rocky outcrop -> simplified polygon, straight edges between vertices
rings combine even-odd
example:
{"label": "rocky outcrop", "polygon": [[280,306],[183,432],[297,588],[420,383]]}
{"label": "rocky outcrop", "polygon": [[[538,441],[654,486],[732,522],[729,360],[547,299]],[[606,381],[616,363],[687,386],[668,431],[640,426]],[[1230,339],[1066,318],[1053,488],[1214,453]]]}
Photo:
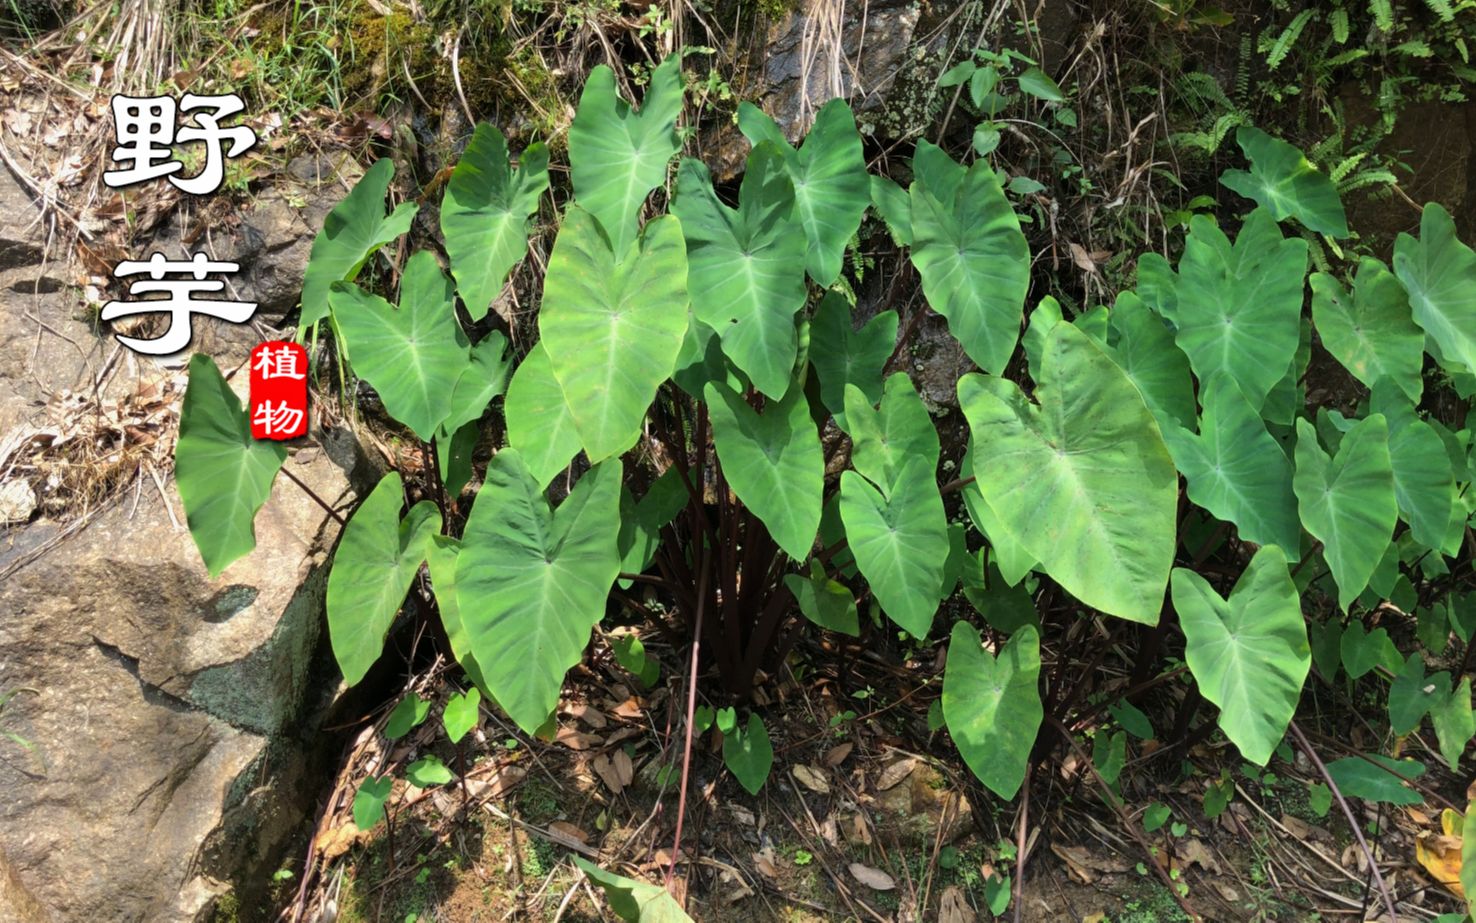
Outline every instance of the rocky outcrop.
{"label": "rocky outcrop", "polygon": [[[311,682],[321,629],[326,555],[335,524],[293,485],[282,481],[257,519],[258,548],[211,581],[186,531],[175,524],[157,489],[118,503],[77,535],[11,575],[0,590],[0,690],[27,688],[35,692],[11,699],[0,720],[35,748],[0,747],[0,843],[20,880],[58,920],[167,921],[197,919],[232,879],[271,874],[262,867],[303,814],[289,805],[312,792],[283,790],[281,773],[299,763],[303,713],[312,711]],[[308,448],[287,461],[297,475],[323,497],[341,498],[347,480],[323,451]],[[230,850],[213,849],[228,827],[251,838],[235,839]],[[171,490],[174,520],[185,518]]]}

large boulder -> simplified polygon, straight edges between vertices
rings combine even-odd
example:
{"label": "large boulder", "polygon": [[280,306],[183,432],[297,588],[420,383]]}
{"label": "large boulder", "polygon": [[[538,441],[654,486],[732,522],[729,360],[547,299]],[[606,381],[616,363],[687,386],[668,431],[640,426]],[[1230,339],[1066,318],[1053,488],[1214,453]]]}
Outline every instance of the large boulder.
{"label": "large boulder", "polygon": [[[165,923],[200,919],[232,881],[266,881],[283,842],[296,830],[315,792],[302,755],[314,740],[322,695],[314,680],[334,673],[319,661],[326,559],[338,525],[300,489],[282,477],[256,521],[257,549],[211,581],[183,524],[185,517],[171,485],[167,498],[145,477],[138,492],[123,497],[74,536],[35,557],[57,527],[35,522],[0,552],[0,574],[15,554],[34,558],[0,582],[0,693],[23,688],[0,712],[0,727],[29,741],[33,751],[0,740],[0,849],[9,859],[12,877],[58,920]],[[321,447],[299,449],[286,464],[321,497],[342,505],[349,484],[339,465]]]}

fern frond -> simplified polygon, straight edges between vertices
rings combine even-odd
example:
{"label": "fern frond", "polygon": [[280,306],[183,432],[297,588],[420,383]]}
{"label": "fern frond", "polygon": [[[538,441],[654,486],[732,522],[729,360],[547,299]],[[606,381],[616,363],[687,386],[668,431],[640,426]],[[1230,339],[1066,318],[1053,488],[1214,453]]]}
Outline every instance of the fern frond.
{"label": "fern frond", "polygon": [[1369,9],[1378,30],[1385,33],[1392,33],[1394,26],[1394,14],[1390,0],[1369,0]]}
{"label": "fern frond", "polygon": [[1425,0],[1426,5],[1439,17],[1442,22],[1448,23],[1453,21],[1455,17],[1455,11],[1447,0]]}
{"label": "fern frond", "polygon": [[1266,58],[1266,64],[1269,70],[1276,70],[1290,53],[1301,34],[1307,25],[1315,15],[1315,11],[1310,9],[1303,9],[1291,22],[1271,46]]}

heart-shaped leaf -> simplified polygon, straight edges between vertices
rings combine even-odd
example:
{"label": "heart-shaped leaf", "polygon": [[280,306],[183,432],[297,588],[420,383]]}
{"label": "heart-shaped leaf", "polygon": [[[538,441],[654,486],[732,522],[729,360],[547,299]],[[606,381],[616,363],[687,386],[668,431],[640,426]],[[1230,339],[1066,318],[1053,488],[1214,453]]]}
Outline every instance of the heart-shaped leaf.
{"label": "heart-shaped leaf", "polygon": [[1452,692],[1442,700],[1432,704],[1430,713],[1442,758],[1453,772],[1460,773],[1460,759],[1472,737],[1476,735],[1476,715],[1473,716],[1471,678],[1466,675]]}
{"label": "heart-shaped leaf", "polygon": [[360,785],[353,800],[352,811],[355,826],[360,830],[367,831],[376,825],[384,816],[384,807],[391,794],[394,781],[393,776],[386,775],[376,778],[366,778]]}
{"label": "heart-shaped leaf", "polygon": [[399,701],[386,720],[383,734],[389,741],[399,741],[424,722],[429,714],[431,702],[412,692]]}
{"label": "heart-shaped leaf", "polygon": [[1293,216],[1310,230],[1340,238],[1349,236],[1346,216],[1334,182],[1307,159],[1298,148],[1249,125],[1237,129],[1237,143],[1251,163],[1251,171],[1227,170],[1221,176],[1221,183],[1269,210],[1277,221]]}
{"label": "heart-shaped leaf", "polygon": [[388,216],[384,212],[384,198],[394,171],[393,162],[387,158],[376,161],[343,199],[325,216],[323,229],[315,236],[304,277],[299,326],[306,327],[329,315],[329,287],[337,281],[352,281],[371,256],[380,248],[408,231],[418,208],[414,202],[401,203]]}
{"label": "heart-shaped leaf", "polygon": [[1298,549],[1301,535],[1292,485],[1292,464],[1233,380],[1221,373],[1200,388],[1204,409],[1199,422],[1199,435],[1175,426],[1163,431],[1176,465],[1187,479],[1189,498],[1220,519],[1235,523],[1241,538],[1256,544]]}
{"label": "heart-shaped leaf", "polygon": [[1031,595],[1023,583],[1009,584],[993,560],[988,561],[982,553],[970,558],[963,579],[965,597],[995,630],[1011,635],[1025,624],[1040,628],[1040,618]]}
{"label": "heart-shaped leaf", "polygon": [[1258,550],[1226,600],[1195,572],[1180,567],[1173,571],[1172,597],[1185,637],[1185,659],[1203,696],[1220,708],[1218,724],[1246,760],[1264,767],[1283,737],[1296,709],[1312,660],[1297,590],[1290,577],[1285,556],[1276,545],[1267,545]]}
{"label": "heart-shaped leaf", "polygon": [[1423,658],[1419,653],[1409,655],[1403,667],[1391,682],[1388,697],[1388,711],[1390,718],[1390,729],[1396,736],[1403,736],[1415,730],[1435,700],[1431,693],[1425,690],[1433,685],[1426,680]]}
{"label": "heart-shaped leaf", "polygon": [[723,748],[724,763],[750,794],[757,795],[766,781],[773,764],[773,749],[764,724],[757,714],[750,713],[746,728],[742,730],[735,728],[724,731]]}
{"label": "heart-shaped leaf", "polygon": [[528,219],[538,211],[540,198],[549,186],[547,149],[540,143],[531,144],[522,153],[518,170],[511,169],[505,137],[493,124],[478,123],[447,184],[440,215],[441,227],[450,264],[462,300],[473,321],[482,319],[500,292],[509,271],[527,251]]}
{"label": "heart-shaped leaf", "polygon": [[927,410],[906,373],[899,372],[887,377],[879,409],[873,410],[860,390],[853,386],[846,388],[846,403],[852,441],[851,461],[856,471],[885,490],[889,490],[903,468],[918,460],[923,461],[926,474],[931,477],[940,456],[940,440]]}
{"label": "heart-shaped leaf", "polygon": [[[621,526],[618,541],[622,559],[621,570],[626,573],[639,574],[646,570],[654,559],[661,540],[661,529],[672,521],[691,499],[681,471],[673,466],[654,481],[638,502],[628,489],[622,488],[621,503]],[[622,579],[622,587],[628,582]]]}
{"label": "heart-shaped leaf", "polygon": [[1380,665],[1392,671],[1399,670],[1403,662],[1397,648],[1389,637],[1386,629],[1381,627],[1366,633],[1363,624],[1354,618],[1344,627],[1339,643],[1339,651],[1342,664],[1350,678],[1357,680]]}
{"label": "heart-shaped leaf", "polygon": [[618,95],[612,70],[603,64],[594,68],[588,75],[568,137],[571,176],[577,202],[591,213],[603,227],[615,253],[623,254],[636,236],[639,213],[649,192],[666,181],[668,163],[681,147],[675,128],[684,102],[679,56],[670,56],[653,71],[639,112]]}
{"label": "heart-shaped leaf", "polygon": [[346,682],[351,686],[361,680],[381,654],[384,638],[426,556],[431,536],[441,531],[440,513],[431,501],[418,501],[401,521],[399,513],[405,499],[400,475],[392,471],[384,476],[347,522],[334,555],[327,586],[326,606],[331,646]]}
{"label": "heart-shaped leaf", "polygon": [[496,701],[523,730],[533,734],[556,708],[565,672],[579,661],[593,627],[604,614],[605,600],[619,572],[619,488],[623,468],[617,459],[589,468],[556,512],[550,509],[539,485],[516,449],[504,449],[489,462],[486,477],[468,518],[456,569],[458,603],[475,658]]}
{"label": "heart-shaped leaf", "polygon": [[1391,381],[1413,401],[1419,401],[1423,387],[1424,333],[1414,324],[1405,290],[1397,278],[1377,259],[1365,256],[1359,264],[1351,295],[1333,275],[1315,272],[1311,277],[1313,319],[1322,342],[1329,352],[1362,383],[1371,388],[1385,380]]}
{"label": "heart-shaped leaf", "polygon": [[989,446],[988,454],[976,450],[973,461],[981,496],[998,521],[1059,584],[1087,605],[1130,620],[1151,624],[1157,621],[1176,543],[1177,476],[1155,421],[1138,390],[1099,345],[1070,324],[1060,324],[1048,336],[1034,405],[1009,381],[968,374],[959,383],[959,398],[977,446]]}
{"label": "heart-shaped leaf", "polygon": [[1449,213],[1437,203],[1429,203],[1423,209],[1419,240],[1401,232],[1395,243],[1393,263],[1395,273],[1406,289],[1415,322],[1434,340],[1444,358],[1458,366],[1448,371],[1476,372],[1476,284],[1476,252],[1457,238],[1454,223]]}
{"label": "heart-shaped leaf", "polygon": [[938,591],[950,548],[946,513],[933,476],[933,461],[918,457],[896,472],[883,491],[854,470],[841,473],[840,511],[849,548],[858,567],[886,615],[915,638],[926,638],[939,603]]}
{"label": "heart-shaped leaf", "polygon": [[827,577],[823,566],[817,559],[812,559],[809,578],[796,574],[785,575],[784,582],[794,596],[801,611],[811,622],[823,628],[854,637],[859,637],[858,612],[854,596],[845,586]]}
{"label": "heart-shaped leaf", "polygon": [[687,245],[689,290],[696,318],[720,334],[723,352],[764,394],[777,399],[788,391],[799,349],[794,316],[806,303],[804,229],[795,217],[793,188],[778,148],[768,141],[754,148],[749,157],[736,211],[718,200],[707,168],[696,159],[684,159],[679,172],[678,192],[671,211],[679,217]]}
{"label": "heart-shaped leaf", "polygon": [[1359,422],[1343,437],[1336,455],[1331,457],[1320,447],[1314,426],[1304,419],[1298,419],[1293,486],[1298,500],[1298,513],[1305,528],[1324,544],[1324,554],[1338,588],[1339,604],[1345,610],[1363,591],[1390,542],[1398,513],[1385,417],[1376,413]]}
{"label": "heart-shaped leaf", "polygon": [[559,383],[553,373],[550,359],[540,343],[532,348],[510,380],[504,405],[509,445],[517,449],[540,489],[545,488],[569,463],[580,450],[581,440]]}
{"label": "heart-shaped leaf", "polygon": [[389,413],[427,442],[450,413],[456,385],[468,363],[469,352],[461,337],[454,310],[454,289],[430,251],[422,250],[410,257],[402,277],[399,309],[376,295],[368,293],[351,283],[335,283],[328,294],[334,319],[347,342],[355,372],[375,388]]}
{"label": "heart-shaped leaf", "polygon": [[1040,668],[1038,631],[1032,626],[1023,627],[1011,636],[996,657],[983,650],[978,631],[962,619],[954,624],[948,648],[942,695],[944,717],[948,730],[971,772],[1001,799],[1012,800],[1024,780],[1028,759],[1044,715],[1038,687]]}
{"label": "heart-shaped leaf", "polygon": [[739,395],[723,384],[709,383],[705,392],[714,445],[725,476],[734,493],[761,520],[780,547],[794,560],[804,560],[810,553],[818,528],[823,504],[824,460],[818,432],[802,390],[796,388],[781,401],[771,403],[762,414],[755,410]]}
{"label": "heart-shaped leaf", "polygon": [[849,105],[841,98],[832,99],[820,108],[799,150],[793,148],[770,117],[751,103],[741,102],[737,115],[739,129],[754,146],[770,141],[782,152],[784,165],[793,183],[796,215],[803,226],[809,243],[806,262],[809,275],[822,287],[831,285],[840,274],[846,247],[856,232],[870,200],[870,189],[860,137]]}
{"label": "heart-shaped leaf", "polygon": [[252,439],[250,423],[239,399],[209,356],[198,352],[190,358],[188,383],[180,414],[179,434],[175,449],[175,478],[190,532],[212,579],[255,547],[254,517],[270,495],[273,480],[287,457],[286,447],[278,441]]}
{"label": "heart-shaped leaf", "polygon": [[448,783],[452,781],[454,777],[451,772],[439,758],[433,755],[428,755],[408,765],[406,769],[406,775],[411,784],[419,788],[427,788]]}
{"label": "heart-shaped leaf", "polygon": [[1326,767],[1333,782],[1345,796],[1374,802],[1405,806],[1421,805],[1424,801],[1424,795],[1405,785],[1405,780],[1416,780],[1426,772],[1426,767],[1410,758],[1397,760],[1377,754],[1368,754],[1361,756],[1352,756],[1329,762]]}
{"label": "heart-shaped leaf", "polygon": [[919,273],[928,304],[947,319],[949,330],[974,362],[989,373],[1002,374],[1016,345],[1029,278],[1029,251],[1014,210],[1006,198],[988,161],[979,159],[959,178],[960,167],[928,142],[919,142],[917,161],[940,163],[936,171],[917,170],[910,192],[914,241],[910,256]]}
{"label": "heart-shaped leaf", "polygon": [[443,713],[443,725],[449,741],[454,744],[459,743],[478,723],[481,697],[479,691],[474,687],[464,693],[452,695],[448,700]]}
{"label": "heart-shaped leaf", "polygon": [[543,351],[548,357],[588,457],[593,463],[622,453],[635,443],[656,390],[674,369],[687,327],[687,266],[682,231],[675,217],[655,218],[645,226],[638,245],[617,254],[593,217],[577,205],[569,207],[549,261],[538,320]]}
{"label": "heart-shaped leaf", "polygon": [[850,432],[845,413],[845,393],[847,384],[858,387],[869,406],[882,398],[882,371],[896,344],[898,315],[890,310],[880,312],[859,329],[852,329],[851,311],[844,296],[831,290],[823,297],[811,323],[811,344],[809,359],[819,379],[821,401],[834,416],[837,425],[845,432]]}
{"label": "heart-shaped leaf", "polygon": [[1299,342],[1307,243],[1302,238],[1284,239],[1274,218],[1265,209],[1257,209],[1245,220],[1233,245],[1210,217],[1194,216],[1174,285],[1173,303],[1160,306],[1177,329],[1176,342],[1189,358],[1195,374],[1203,381],[1222,371],[1236,381],[1252,406],[1259,410],[1274,386],[1284,377],[1296,354]]}

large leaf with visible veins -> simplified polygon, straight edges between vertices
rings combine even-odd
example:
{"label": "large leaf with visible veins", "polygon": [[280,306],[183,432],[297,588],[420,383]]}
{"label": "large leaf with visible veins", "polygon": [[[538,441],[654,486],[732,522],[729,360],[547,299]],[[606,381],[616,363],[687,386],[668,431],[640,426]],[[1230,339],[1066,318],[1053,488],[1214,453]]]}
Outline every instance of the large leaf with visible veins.
{"label": "large leaf with visible veins", "polygon": [[605,65],[596,66],[588,75],[568,136],[570,170],[576,201],[596,217],[606,232],[616,253],[623,253],[636,236],[640,210],[651,190],[665,183],[669,161],[681,148],[675,125],[682,109],[683,90],[679,56],[670,56],[653,71],[640,110],[636,110],[617,93],[613,71]]}
{"label": "large leaf with visible veins", "polygon": [[1460,364],[1461,368],[1451,370],[1476,373],[1476,252],[1457,238],[1454,223],[1449,213],[1437,203],[1428,203],[1423,210],[1419,240],[1401,232],[1396,241],[1393,262],[1395,272],[1407,291],[1415,322],[1434,340],[1446,361]]}
{"label": "large leaf with visible veins", "polygon": [[1001,799],[1012,800],[1023,782],[1029,757],[1044,715],[1038,686],[1040,669],[1039,634],[1035,627],[1027,624],[1014,632],[995,657],[983,649],[978,630],[961,619],[954,624],[947,653],[942,698],[943,717],[950,734],[972,773]]}
{"label": "large leaf with visible veins", "polygon": [[647,223],[637,244],[618,254],[594,218],[577,204],[570,207],[549,260],[538,321],[542,345],[588,457],[594,462],[622,453],[637,441],[646,413],[661,383],[673,373],[688,325],[686,252],[678,219],[664,216]]}
{"label": "large leaf with visible veins", "polygon": [[473,655],[495,699],[523,730],[533,734],[556,708],[565,673],[578,662],[596,624],[604,614],[606,599],[619,572],[619,492],[622,468],[618,458],[590,468],[555,512],[515,449],[505,449],[493,458],[468,520],[455,570],[457,604]]}
{"label": "large leaf with visible veins", "polygon": [[1334,182],[1307,159],[1299,149],[1249,125],[1237,129],[1236,141],[1251,163],[1251,171],[1227,170],[1220,176],[1222,184],[1267,208],[1278,221],[1293,217],[1311,230],[1341,238],[1349,235],[1346,216]]}
{"label": "large leaf with visible veins", "polygon": [[1204,697],[1220,707],[1219,725],[1248,761],[1264,766],[1281,740],[1295,712],[1300,693],[1311,666],[1311,654],[1297,589],[1290,576],[1284,552],[1273,544],[1259,549],[1225,600],[1199,575],[1182,567],[1173,570],[1172,597],[1186,639],[1185,659]]}
{"label": "large leaf with visible veins", "polygon": [[1017,218],[990,164],[981,158],[965,172],[928,142],[920,142],[915,160],[916,177],[910,189],[913,237],[911,260],[918,271],[928,304],[947,319],[948,327],[970,358],[987,372],[1001,374],[1016,346],[1029,279],[1029,251]]}
{"label": "large leaf with visible veins", "polygon": [[1048,574],[1082,602],[1110,614],[1146,624],[1156,623],[1174,554],[1178,479],[1157,424],[1137,388],[1100,346],[1071,324],[1058,324],[1047,337],[1034,404],[1010,381],[972,373],[959,382],[959,400],[974,437],[973,465],[981,497],[998,522]]}
{"label": "large leaf with visible veins", "polygon": [[418,208],[414,202],[402,203],[386,216],[384,209],[385,195],[394,172],[393,162],[387,158],[376,161],[347,194],[325,217],[323,227],[314,239],[304,276],[299,326],[306,327],[329,315],[329,287],[337,281],[352,281],[374,253],[409,230]]}

